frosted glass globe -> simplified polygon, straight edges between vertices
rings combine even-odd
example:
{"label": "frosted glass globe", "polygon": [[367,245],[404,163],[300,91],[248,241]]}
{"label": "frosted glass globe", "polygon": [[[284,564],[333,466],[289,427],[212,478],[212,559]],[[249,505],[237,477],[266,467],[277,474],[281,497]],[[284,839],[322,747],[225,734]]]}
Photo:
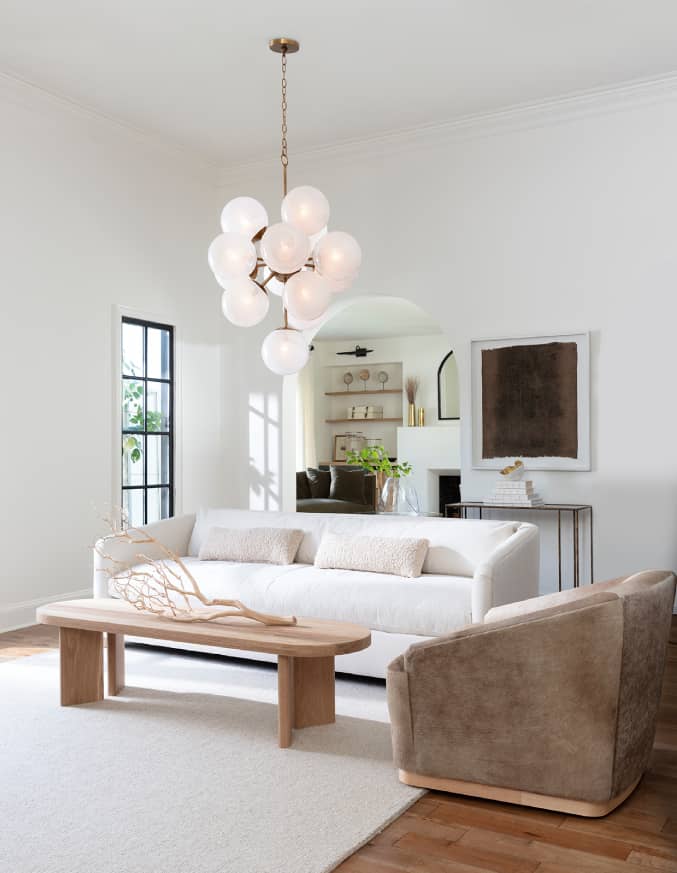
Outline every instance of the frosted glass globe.
{"label": "frosted glass globe", "polygon": [[208,261],[210,267],[219,281],[224,283],[228,280],[249,275],[256,265],[256,250],[252,242],[243,233],[227,232],[216,237],[211,244],[208,251]]}
{"label": "frosted glass globe", "polygon": [[222,293],[222,310],[225,317],[236,326],[249,327],[258,324],[267,314],[269,307],[269,298],[258,286],[257,284],[247,277],[230,280],[227,288]]}
{"label": "frosted glass globe", "polygon": [[224,232],[235,232],[242,233],[250,239],[268,225],[268,215],[262,204],[254,198],[244,196],[231,199],[223,209],[221,216],[221,227]]}
{"label": "frosted glass globe", "polygon": [[308,236],[318,233],[326,226],[329,218],[330,208],[327,198],[317,189],[311,186],[299,186],[289,191],[282,202],[281,213],[283,221],[296,227]]}
{"label": "frosted glass globe", "polygon": [[261,254],[267,265],[276,273],[287,275],[298,271],[305,263],[310,251],[310,243],[307,236],[297,228],[289,224],[282,222],[270,226],[266,231],[261,240]]}
{"label": "frosted glass globe", "polygon": [[288,313],[288,325],[300,331],[306,331],[318,328],[328,319],[328,312],[326,312],[317,318],[312,320],[303,320],[295,317],[292,313]]}
{"label": "frosted glass globe", "polygon": [[361,262],[361,250],[356,240],[349,234],[339,231],[332,231],[323,236],[315,246],[314,255],[315,265],[320,274],[329,279],[339,281],[346,279],[356,274]]}
{"label": "frosted glass globe", "polygon": [[279,375],[288,375],[296,373],[304,367],[308,360],[309,354],[308,343],[303,334],[296,330],[283,328],[274,331],[267,335],[262,344],[261,351],[262,358],[266,366],[273,372]]}
{"label": "frosted glass globe", "polygon": [[303,321],[313,320],[321,316],[329,307],[332,292],[327,281],[314,272],[304,271],[295,274],[287,280],[283,298],[285,306],[290,314]]}

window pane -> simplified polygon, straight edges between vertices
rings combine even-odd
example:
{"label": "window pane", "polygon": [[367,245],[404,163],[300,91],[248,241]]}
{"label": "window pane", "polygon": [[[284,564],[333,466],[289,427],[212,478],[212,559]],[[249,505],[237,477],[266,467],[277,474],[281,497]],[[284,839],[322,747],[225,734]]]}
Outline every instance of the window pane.
{"label": "window pane", "polygon": [[122,435],[122,485],[143,485],[143,437],[128,433]]}
{"label": "window pane", "polygon": [[155,484],[170,485],[169,470],[169,436],[147,436],[147,484],[151,485]]}
{"label": "window pane", "polygon": [[148,328],[147,337],[147,377],[151,378],[170,379],[170,374],[169,362],[170,358],[170,336],[169,331],[153,328]]}
{"label": "window pane", "polygon": [[122,322],[122,373],[126,375],[139,376],[143,376],[143,327],[139,325]]}
{"label": "window pane", "polygon": [[144,430],[144,383],[127,379],[123,379],[122,390],[122,421],[124,430]]}
{"label": "window pane", "polygon": [[148,522],[150,523],[165,518],[169,517],[169,488],[152,488],[147,490],[148,500]]}
{"label": "window pane", "polygon": [[146,427],[149,432],[164,431],[169,431],[169,406],[170,388],[169,384],[149,381],[147,384],[147,422]]}
{"label": "window pane", "polygon": [[129,525],[137,527],[144,524],[143,501],[144,492],[141,488],[137,490],[123,490],[123,506],[127,515]]}

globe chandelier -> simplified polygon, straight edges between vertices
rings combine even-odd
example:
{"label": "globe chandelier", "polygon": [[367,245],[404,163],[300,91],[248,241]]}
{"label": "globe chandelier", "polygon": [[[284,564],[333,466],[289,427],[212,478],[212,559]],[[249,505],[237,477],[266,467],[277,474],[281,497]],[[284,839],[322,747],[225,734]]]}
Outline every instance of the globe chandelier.
{"label": "globe chandelier", "polygon": [[310,358],[308,342],[302,331],[314,325],[326,312],[334,295],[345,291],[356,278],[361,261],[361,251],[356,239],[342,231],[327,231],[330,208],[327,198],[316,188],[304,184],[287,191],[288,156],[287,137],[287,56],[299,51],[299,42],[289,38],[276,38],[269,41],[269,49],[281,55],[281,105],[282,115],[280,160],[282,167],[283,196],[280,221],[270,225],[266,208],[255,198],[239,196],[226,203],[221,215],[221,231],[208,248],[208,264],[222,289],[222,312],[233,325],[250,327],[260,323],[268,313],[271,294],[282,297],[283,324],[265,337],[261,349],[263,361],[270,370],[279,375],[290,375],[302,369]]}

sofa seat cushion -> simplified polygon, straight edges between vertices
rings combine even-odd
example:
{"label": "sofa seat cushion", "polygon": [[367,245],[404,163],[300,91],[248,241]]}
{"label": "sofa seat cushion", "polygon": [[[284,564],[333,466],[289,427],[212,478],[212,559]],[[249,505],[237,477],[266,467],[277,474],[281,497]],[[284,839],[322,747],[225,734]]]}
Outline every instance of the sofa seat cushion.
{"label": "sofa seat cushion", "polygon": [[296,508],[297,512],[319,513],[349,513],[351,514],[374,513],[374,507],[363,503],[358,504],[343,500],[328,498],[312,498],[308,499],[300,499],[296,501]]}
{"label": "sofa seat cushion", "polygon": [[210,598],[240,599],[249,608],[274,614],[302,616],[357,623],[374,630],[425,636],[436,636],[457,630],[471,621],[471,598],[472,578],[427,574],[412,580],[390,575],[346,570],[317,569],[313,566],[298,564],[284,566],[265,564],[244,564],[214,561],[204,562],[189,557],[182,560],[196,579],[204,595]]}

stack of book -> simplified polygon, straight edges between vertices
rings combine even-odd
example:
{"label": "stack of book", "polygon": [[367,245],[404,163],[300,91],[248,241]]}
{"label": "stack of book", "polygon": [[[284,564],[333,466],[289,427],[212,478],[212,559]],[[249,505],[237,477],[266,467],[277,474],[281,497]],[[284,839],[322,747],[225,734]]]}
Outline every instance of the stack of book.
{"label": "stack of book", "polygon": [[348,407],[348,419],[383,419],[383,406],[367,405],[369,406],[354,406]]}
{"label": "stack of book", "polygon": [[485,498],[484,503],[492,505],[531,506],[535,506],[542,505],[544,501],[534,490],[533,483],[531,480],[513,480],[507,479],[504,481],[499,481],[496,485],[494,491],[489,497]]}

